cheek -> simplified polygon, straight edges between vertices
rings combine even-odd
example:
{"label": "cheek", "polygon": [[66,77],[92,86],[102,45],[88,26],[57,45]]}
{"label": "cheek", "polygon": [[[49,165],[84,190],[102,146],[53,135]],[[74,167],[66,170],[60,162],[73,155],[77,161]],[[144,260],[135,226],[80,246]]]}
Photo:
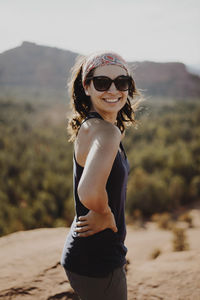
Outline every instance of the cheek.
{"label": "cheek", "polygon": [[97,102],[99,102],[101,99],[101,93],[95,92],[94,91],[90,93],[90,101],[94,103]]}
{"label": "cheek", "polygon": [[97,91],[96,90],[93,85],[92,83],[88,86],[87,90],[88,96],[92,97],[90,98],[95,98],[99,97],[101,93],[100,93]]}

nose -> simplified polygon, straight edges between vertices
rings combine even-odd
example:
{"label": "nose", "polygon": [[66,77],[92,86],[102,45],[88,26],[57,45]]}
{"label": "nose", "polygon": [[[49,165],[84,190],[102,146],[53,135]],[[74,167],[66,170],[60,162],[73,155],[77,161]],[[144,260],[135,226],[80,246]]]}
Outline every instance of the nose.
{"label": "nose", "polygon": [[117,90],[115,85],[113,81],[108,91],[111,92],[116,92]]}

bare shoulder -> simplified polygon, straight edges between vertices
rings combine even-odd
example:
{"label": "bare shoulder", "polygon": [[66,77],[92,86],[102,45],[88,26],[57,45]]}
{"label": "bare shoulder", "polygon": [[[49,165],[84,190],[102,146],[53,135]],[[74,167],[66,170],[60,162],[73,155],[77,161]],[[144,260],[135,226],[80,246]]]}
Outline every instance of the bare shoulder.
{"label": "bare shoulder", "polygon": [[75,150],[77,161],[78,161],[80,165],[84,166],[87,156],[91,148],[98,145],[98,149],[106,150],[110,151],[118,148],[121,140],[121,133],[118,127],[104,120],[99,119],[95,118],[92,118],[83,123],[79,131],[75,144]]}
{"label": "bare shoulder", "polygon": [[115,144],[119,144],[119,143],[121,139],[121,133],[118,127],[104,120],[98,119],[91,119],[90,122],[92,123],[88,124],[91,127],[90,132],[91,143],[95,141],[99,141],[100,144],[108,143],[109,145],[114,143]]}
{"label": "bare shoulder", "polygon": [[92,118],[83,123],[79,131],[78,137],[76,138],[80,139],[83,137],[84,139],[93,140],[99,137],[107,139],[108,138],[112,140],[119,139],[121,139],[121,133],[118,127],[104,120],[99,119],[95,118]]}

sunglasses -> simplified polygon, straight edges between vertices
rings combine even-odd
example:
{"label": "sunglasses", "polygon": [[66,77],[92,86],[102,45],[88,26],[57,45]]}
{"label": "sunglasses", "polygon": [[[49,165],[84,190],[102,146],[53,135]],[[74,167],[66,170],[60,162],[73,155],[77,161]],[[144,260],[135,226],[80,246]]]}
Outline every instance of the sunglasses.
{"label": "sunglasses", "polygon": [[105,91],[109,90],[110,87],[113,82],[114,82],[116,89],[120,91],[127,91],[129,88],[131,84],[131,78],[130,76],[126,76],[122,75],[117,77],[113,80],[110,78],[106,76],[94,76],[87,79],[89,79],[93,80],[93,82],[94,86],[97,91]]}

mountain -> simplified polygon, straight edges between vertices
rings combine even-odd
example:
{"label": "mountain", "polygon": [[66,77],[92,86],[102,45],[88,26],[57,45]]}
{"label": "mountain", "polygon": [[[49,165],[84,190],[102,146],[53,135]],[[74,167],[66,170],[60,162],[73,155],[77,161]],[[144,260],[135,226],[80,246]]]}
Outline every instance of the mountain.
{"label": "mountain", "polygon": [[200,76],[196,75],[189,72],[186,67],[183,63],[176,63],[172,62],[166,63],[158,63],[147,61],[143,62],[135,62],[135,73],[136,81],[139,87],[147,92],[147,94],[154,96],[163,96],[181,98],[196,98],[200,96]]}
{"label": "mountain", "polygon": [[66,81],[71,68],[78,54],[68,51],[55,48],[37,45],[35,43],[23,42],[21,46],[4,52],[0,54],[0,95],[7,96],[8,97],[13,96],[17,98],[24,98],[28,97],[32,99],[41,98],[65,99],[66,97]]}
{"label": "mountain", "polygon": [[[0,54],[0,86],[1,90],[0,95],[4,94],[8,95],[13,91],[18,92],[20,98],[26,91],[34,91],[34,95],[38,97],[43,94],[51,94],[55,97],[66,97],[66,84],[70,70],[73,65],[78,54],[70,51],[38,45],[34,43],[27,42],[23,42],[21,46],[15,48],[4,52]],[[179,98],[200,97],[200,77],[188,72],[185,65],[181,63],[158,63],[145,61],[143,62],[129,62],[130,66],[134,69],[137,87],[142,90],[144,90],[144,94],[150,96],[174,97]]]}
{"label": "mountain", "polygon": [[72,52],[55,48],[40,46],[33,43],[23,42],[21,46],[10,50],[0,54],[0,85],[15,85],[24,86],[24,85],[41,87],[48,86],[52,86],[58,88],[63,88],[65,85],[66,77],[69,73],[72,66],[77,55]]}

